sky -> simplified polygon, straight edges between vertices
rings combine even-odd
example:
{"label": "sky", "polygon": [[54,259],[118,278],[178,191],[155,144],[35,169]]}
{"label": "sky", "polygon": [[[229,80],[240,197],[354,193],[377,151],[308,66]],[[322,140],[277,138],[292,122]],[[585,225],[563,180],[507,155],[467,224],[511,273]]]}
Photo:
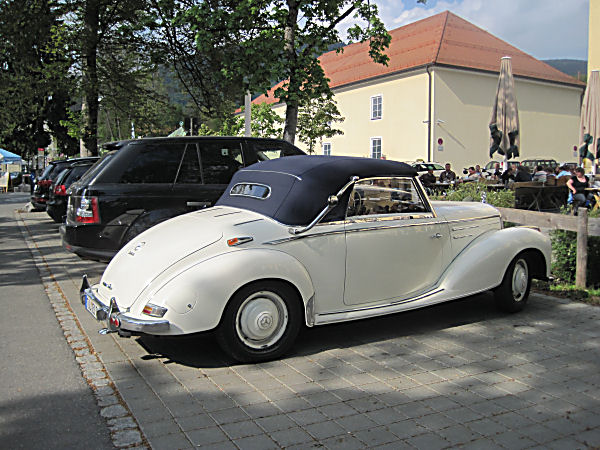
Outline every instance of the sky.
{"label": "sky", "polygon": [[369,0],[378,6],[380,16],[388,30],[394,29],[441,12],[448,10],[525,52],[539,59],[558,59],[563,58],[587,60],[589,0],[428,0],[424,6],[415,0]]}

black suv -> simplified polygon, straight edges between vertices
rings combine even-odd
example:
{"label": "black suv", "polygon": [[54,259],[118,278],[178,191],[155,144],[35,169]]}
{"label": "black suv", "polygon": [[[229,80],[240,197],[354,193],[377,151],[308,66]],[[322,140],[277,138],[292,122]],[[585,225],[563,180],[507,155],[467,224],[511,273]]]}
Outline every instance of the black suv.
{"label": "black suv", "polygon": [[59,160],[51,161],[38,179],[31,197],[31,202],[36,210],[45,210],[49,196],[50,187],[56,179],[56,178],[65,168],[70,167],[74,162],[93,161],[97,160],[97,157],[89,157],[85,158],[72,158],[64,160]]}
{"label": "black suv", "polygon": [[278,157],[305,154],[300,149],[282,140],[258,138],[228,137],[178,137],[174,138],[149,138],[104,144],[104,148],[111,151],[85,174],[81,179],[70,187],[66,221],[60,228],[64,248],[85,258],[109,261],[122,246],[143,231],[171,217],[211,206],[217,201],[238,169],[257,162]]}

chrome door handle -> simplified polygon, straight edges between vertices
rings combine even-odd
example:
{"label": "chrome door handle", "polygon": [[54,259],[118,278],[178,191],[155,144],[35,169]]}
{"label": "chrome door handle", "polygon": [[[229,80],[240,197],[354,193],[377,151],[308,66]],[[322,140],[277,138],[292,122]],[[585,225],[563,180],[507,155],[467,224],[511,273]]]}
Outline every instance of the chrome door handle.
{"label": "chrome door handle", "polygon": [[433,238],[438,239],[442,237],[442,234],[438,233],[435,234],[430,237]]}

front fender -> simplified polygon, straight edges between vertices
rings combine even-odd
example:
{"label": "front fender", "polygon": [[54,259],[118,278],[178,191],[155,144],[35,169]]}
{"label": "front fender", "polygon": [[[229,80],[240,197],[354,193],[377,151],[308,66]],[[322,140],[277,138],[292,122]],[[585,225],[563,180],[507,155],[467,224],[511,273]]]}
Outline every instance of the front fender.
{"label": "front fender", "polygon": [[[549,277],[551,265],[551,248],[550,239],[541,233],[530,228],[520,227],[513,227],[486,233],[476,239],[459,254],[452,262],[442,277],[441,287],[448,293],[455,293],[457,298],[490,289],[500,285],[508,266],[515,256],[523,251],[530,250],[536,251],[542,257],[537,261],[545,263],[545,268],[534,267],[530,272],[537,274],[540,278]],[[540,269],[544,271],[541,277],[540,275]]]}
{"label": "front fender", "polygon": [[155,303],[164,305],[169,309],[166,318],[173,324],[178,334],[194,333],[213,329],[217,327],[227,303],[237,290],[249,283],[263,279],[277,279],[286,281],[296,288],[305,307],[314,294],[313,284],[305,267],[293,257],[281,251],[269,249],[248,249],[234,251],[218,255],[198,263],[171,279],[154,294]]}

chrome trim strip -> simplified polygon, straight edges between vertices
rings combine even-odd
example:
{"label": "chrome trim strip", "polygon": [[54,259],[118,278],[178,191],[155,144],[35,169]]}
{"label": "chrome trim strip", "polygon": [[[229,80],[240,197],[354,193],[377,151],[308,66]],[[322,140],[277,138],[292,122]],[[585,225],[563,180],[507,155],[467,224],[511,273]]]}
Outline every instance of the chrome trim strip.
{"label": "chrome trim strip", "polygon": [[220,214],[213,216],[214,218],[219,217],[230,215],[238,214],[242,211],[235,211],[231,212],[227,212],[222,214]]}
{"label": "chrome trim strip", "polygon": [[447,220],[447,224],[453,223],[457,223],[476,220],[493,219],[491,218],[498,219],[502,217],[499,215],[490,215],[488,216],[483,216],[466,218],[456,219]]}
{"label": "chrome trim strip", "polygon": [[246,224],[261,221],[265,219],[260,218],[259,219],[255,219],[243,222],[238,223],[233,225],[233,226],[237,226]]}
{"label": "chrome trim strip", "polygon": [[479,228],[481,226],[479,225],[472,225],[470,226],[458,227],[454,227],[453,226],[452,231],[459,231],[467,229]]}
{"label": "chrome trim strip", "polygon": [[406,215],[383,216],[379,215],[363,216],[352,216],[352,218],[347,218],[344,224],[365,223],[370,223],[380,221],[402,220],[406,220],[427,219],[435,218],[433,214],[429,213],[423,214],[415,214],[403,213]]}
{"label": "chrome trim strip", "polygon": [[338,230],[334,231],[331,231],[306,235],[293,236],[286,238],[279,239],[271,241],[267,241],[262,243],[264,245],[277,245],[279,244],[297,240],[315,237],[319,237],[338,234],[344,234],[347,230]]}
{"label": "chrome trim strip", "polygon": [[465,235],[457,236],[452,236],[452,238],[456,240],[457,239],[462,239],[464,238],[471,237],[475,234],[469,234]]}
{"label": "chrome trim strip", "polygon": [[443,288],[439,288],[439,289],[428,292],[415,297],[410,298],[388,303],[381,305],[377,305],[366,307],[345,310],[318,314],[320,316],[324,316],[357,312],[373,310],[385,308],[415,301],[423,299],[439,293],[445,290]]}
{"label": "chrome trim strip", "polygon": [[446,222],[439,222],[435,221],[433,222],[426,222],[406,224],[391,225],[381,226],[367,227],[363,227],[352,229],[347,229],[345,233],[351,233],[363,231],[369,231],[390,229],[403,228],[436,225],[443,224]]}
{"label": "chrome trim strip", "polygon": [[[252,172],[271,173],[277,173],[290,176],[300,181],[303,179],[300,177],[289,173],[277,171],[270,171],[251,169],[243,169],[242,172]],[[248,182],[251,183],[251,181]]]}

